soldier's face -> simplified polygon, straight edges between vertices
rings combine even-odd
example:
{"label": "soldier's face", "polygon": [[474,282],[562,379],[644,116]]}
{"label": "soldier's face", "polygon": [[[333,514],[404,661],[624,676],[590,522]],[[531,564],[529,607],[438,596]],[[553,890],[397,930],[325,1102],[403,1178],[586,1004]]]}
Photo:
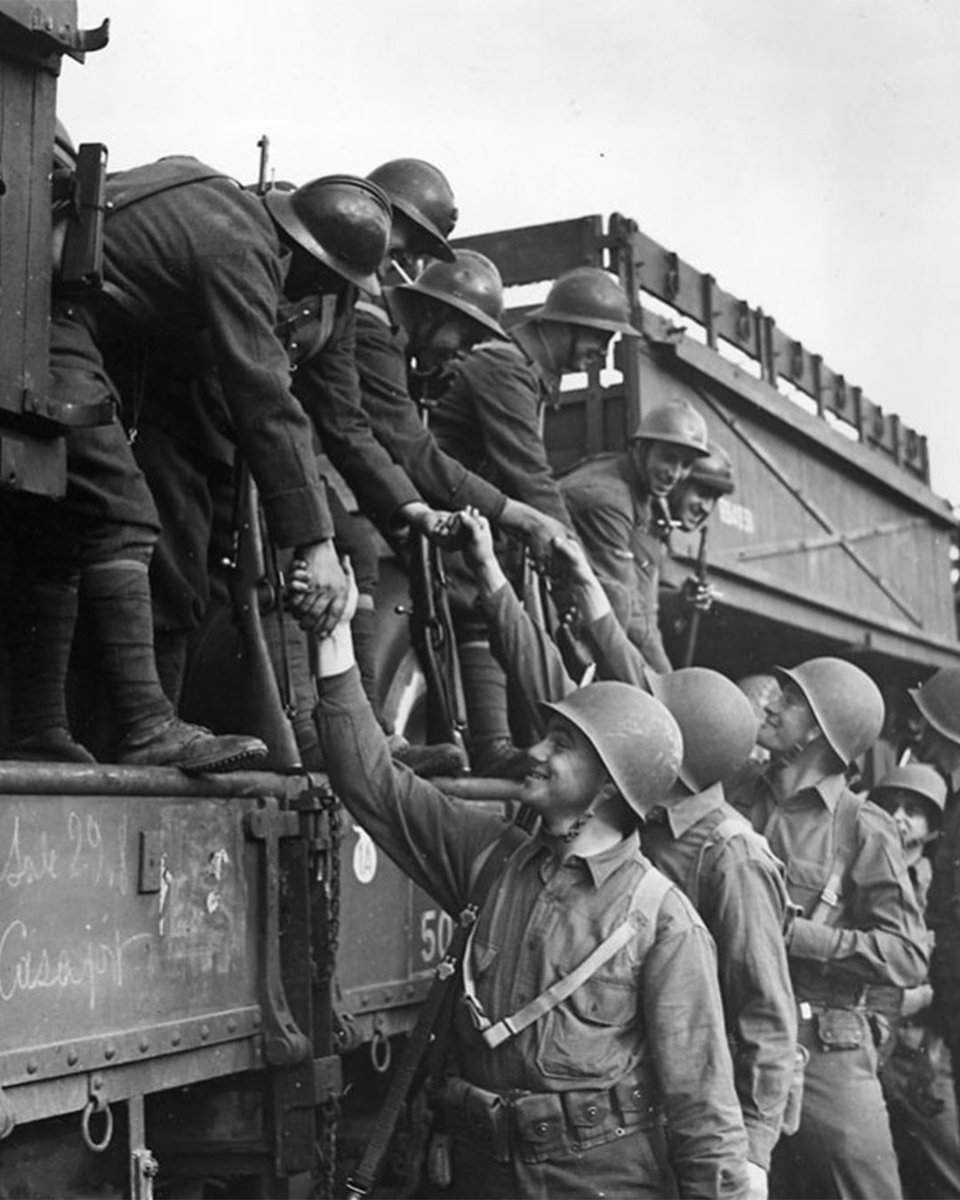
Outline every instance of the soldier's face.
{"label": "soldier's face", "polygon": [[544,817],[549,831],[556,831],[566,822],[581,816],[589,807],[608,777],[599,757],[589,741],[575,726],[557,715],[550,719],[544,739],[528,751],[531,765],[523,785],[523,800]]}
{"label": "soldier's face", "polygon": [[780,694],[773,697],[766,703],[764,723],[761,727],[762,737],[760,744],[773,753],[785,754],[805,745],[820,731],[812,711],[800,691],[791,684],[783,684]]}
{"label": "soldier's face", "polygon": [[455,312],[436,321],[424,321],[422,328],[416,328],[412,339],[418,370],[429,372],[442,368],[458,355],[467,351],[480,337],[480,327],[469,319]]}
{"label": "soldier's face", "polygon": [[647,484],[652,496],[665,497],[683,480],[689,475],[695,455],[689,448],[668,442],[653,441],[648,443],[638,443],[641,447],[645,446],[642,459]]}
{"label": "soldier's face", "polygon": [[583,372],[593,367],[601,367],[605,363],[607,348],[612,335],[607,332],[586,327],[575,326],[572,330],[571,345],[567,367],[570,372]]}
{"label": "soldier's face", "polygon": [[922,761],[935,767],[949,779],[960,767],[960,745],[945,737],[926,722],[920,738],[918,756]]}
{"label": "soldier's face", "polygon": [[921,847],[929,840],[933,832],[927,809],[928,802],[912,793],[900,789],[882,795],[879,803],[893,818],[897,826],[903,848],[907,851],[915,850]]}
{"label": "soldier's face", "polygon": [[671,508],[675,517],[685,531],[694,531],[702,527],[709,518],[716,506],[718,498],[717,494],[696,480],[688,479],[680,488],[678,495],[671,499]]}

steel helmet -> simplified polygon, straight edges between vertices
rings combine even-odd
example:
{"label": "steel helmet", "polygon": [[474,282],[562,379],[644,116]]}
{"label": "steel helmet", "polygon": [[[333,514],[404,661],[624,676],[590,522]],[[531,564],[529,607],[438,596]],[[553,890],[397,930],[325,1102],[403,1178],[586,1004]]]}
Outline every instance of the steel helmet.
{"label": "steel helmet", "polygon": [[746,762],[756,742],[758,719],[750,702],[736,684],[716,671],[700,667],[691,667],[661,675],[650,673],[649,680],[653,695],[663,703],[677,721],[683,737],[684,753],[678,774],[683,783],[694,792],[698,792],[729,776]]}
{"label": "steel helmet", "polygon": [[474,250],[456,250],[453,262],[432,262],[413,283],[400,285],[390,290],[391,297],[403,307],[412,297],[423,296],[450,306],[479,324],[483,330],[500,338],[508,337],[500,325],[503,309],[503,285],[498,269],[490,259]]}
{"label": "steel helmet", "polygon": [[780,681],[792,683],[803,695],[828,744],[846,766],[854,761],[875,742],[883,727],[885,708],[881,692],[869,675],[850,662],[833,657],[820,657],[806,661],[793,669],[773,668]]}
{"label": "steel helmet", "polygon": [[528,314],[527,319],[533,321],[552,321],[588,327],[629,336],[640,336],[640,332],[629,323],[630,309],[628,298],[617,280],[601,268],[580,267],[565,273],[553,283],[542,306]]}
{"label": "steel helmet", "polygon": [[893,768],[871,790],[870,798],[876,802],[881,798],[883,793],[900,791],[911,793],[932,803],[941,814],[945,811],[947,792],[946,781],[936,769],[926,764],[912,763]]}
{"label": "steel helmet", "polygon": [[758,717],[762,722],[767,705],[780,694],[780,685],[775,675],[771,673],[760,673],[744,677],[737,681],[737,686],[744,694],[752,706]]}
{"label": "steel helmet", "polygon": [[676,720],[661,702],[639,688],[623,682],[600,682],[581,687],[559,702],[539,704],[539,709],[558,714],[573,724],[588,740],[630,808],[640,816],[650,807],[662,801],[675,781],[683,756],[683,739]]}
{"label": "steel helmet", "polygon": [[446,261],[453,261],[453,251],[446,240],[454,228],[458,215],[452,188],[443,173],[430,163],[414,158],[400,158],[382,164],[369,173],[368,178],[386,193],[392,205],[428,235],[431,256]]}
{"label": "steel helmet", "polygon": [[705,420],[687,399],[676,399],[656,406],[643,416],[631,440],[659,441],[679,445],[692,450],[701,458],[707,458],[710,454],[707,439],[707,428]]}
{"label": "steel helmet", "polygon": [[908,690],[923,717],[934,730],[950,741],[960,744],[960,667],[946,667],[940,669],[919,688]]}
{"label": "steel helmet", "polygon": [[380,287],[375,273],[388,250],[392,216],[389,199],[379,187],[364,178],[345,175],[332,175],[315,179],[291,191],[272,189],[262,197],[272,217],[283,230],[311,255],[365,291],[379,295]]}
{"label": "steel helmet", "polygon": [[707,442],[708,456],[696,459],[692,467],[687,481],[697,483],[719,494],[731,494],[735,489],[733,466],[730,456],[722,447],[715,443]]}

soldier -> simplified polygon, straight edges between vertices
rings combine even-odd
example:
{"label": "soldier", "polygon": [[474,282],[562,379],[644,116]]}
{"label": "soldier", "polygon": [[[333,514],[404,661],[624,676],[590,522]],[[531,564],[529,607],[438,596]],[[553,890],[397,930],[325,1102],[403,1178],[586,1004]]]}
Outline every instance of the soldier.
{"label": "soldier", "polygon": [[926,941],[920,911],[906,871],[896,827],[888,816],[846,788],[844,769],[870,747],[882,729],[884,708],[880,691],[867,674],[844,660],[822,656],[790,670],[776,668],[783,692],[768,712],[769,744],[785,763],[774,777],[754,779],[752,797],[741,797],[741,812],[748,800],[751,819],[786,866],[788,895],[799,911],[787,932],[787,947],[799,1018],[799,1037],[809,1054],[799,1130],[774,1150],[770,1194],[793,1197],[895,1197],[901,1193],[888,1121],[877,1074],[877,1043],[883,1039],[891,999],[896,1003],[900,990],[922,982],[926,968]]}
{"label": "soldier", "polygon": [[[920,687],[909,692],[924,721],[917,757],[939,771],[946,780],[948,791],[941,835],[934,847],[932,857],[932,875],[927,912],[927,922],[935,937],[930,976],[934,992],[935,1010],[954,1063],[960,1063],[960,902],[960,804],[957,799],[960,782],[960,667],[947,667],[939,670]],[[960,1084],[954,1072],[954,1085],[957,1090],[957,1108],[960,1113]]]}
{"label": "soldier", "polygon": [[642,419],[624,454],[599,456],[582,464],[561,480],[561,490],[579,536],[624,628],[651,668],[662,673],[671,669],[658,624],[658,592],[664,528],[670,519],[664,507],[672,490],[689,476],[695,459],[709,457],[706,423],[687,400],[677,400],[655,407]]}
{"label": "soldier", "polygon": [[[547,459],[541,429],[544,406],[556,396],[562,374],[583,371],[604,361],[608,345],[613,335],[639,336],[629,322],[629,303],[619,284],[603,270],[587,267],[570,270],[551,285],[545,303],[512,328],[508,342],[485,342],[457,363],[449,384],[438,400],[430,422],[442,449],[496,484],[507,495],[534,508],[555,522],[554,533],[571,526],[566,506]],[[458,636],[475,769],[480,773],[499,774],[523,769],[523,758],[513,749],[504,675],[491,655],[486,631],[471,612],[474,595],[468,588],[461,594],[458,615]]]}
{"label": "soldier", "polygon": [[[934,995],[929,982],[904,992],[895,1043],[881,1073],[905,1195],[912,1200],[960,1196],[960,1140],[950,1055],[930,1005]],[[924,849],[937,838],[948,793],[943,777],[931,766],[913,762],[892,769],[872,790],[869,798],[892,816],[898,827],[910,878],[922,910],[926,909],[932,870]]]}
{"label": "soldier", "polygon": [[[470,1003],[456,1005],[451,1048],[457,1067],[443,1085],[443,1118],[453,1138],[453,1195],[468,1197],[603,1196],[740,1196],[745,1184],[745,1135],[732,1084],[712,945],[690,903],[648,866],[639,851],[635,818],[664,796],[679,764],[682,744],[675,721],[656,699],[626,684],[593,684],[546,708],[547,736],[532,750],[522,800],[542,818],[541,831],[531,836],[489,812],[456,802],[392,761],[359,684],[346,620],[321,647],[319,722],[332,785],[356,819],[405,871],[450,913],[461,912],[471,895],[471,879],[484,852],[504,851],[505,869],[478,915],[464,970],[463,990]],[[598,973],[576,971],[585,958],[619,929],[626,939]],[[623,924],[644,878],[662,897],[642,906],[636,935]],[[551,1002],[543,990],[576,972],[577,985],[566,999]]]}
{"label": "soldier", "polygon": [[[709,456],[694,460],[689,475],[669,494],[668,501],[672,528],[677,527],[686,533],[699,533],[704,551],[707,524],[721,497],[731,495],[735,489],[733,465],[729,455],[718,443],[708,442]],[[715,591],[707,580],[694,575],[683,577],[680,566],[668,556],[664,562],[659,583],[660,627],[680,635],[689,627],[691,612],[707,613],[715,600]],[[670,550],[669,537],[666,548]]]}
{"label": "soldier", "polygon": [[[643,659],[616,621],[600,621],[610,604],[574,538],[568,536],[557,547],[584,608],[585,630],[593,632],[598,669],[605,677],[648,688],[670,711],[683,734],[684,752],[677,779],[662,804],[646,814],[640,830],[643,853],[687,895],[716,941],[720,984],[734,1064],[735,1081],[748,1139],[749,1196],[754,1200],[765,1198],[771,1152],[779,1136],[794,1073],[796,1049],[796,1016],[783,935],[788,909],[781,868],[763,838],[725,801],[722,781],[741,768],[754,744],[758,721],[748,701],[731,681],[714,671],[694,667],[662,676],[646,671]],[[556,700],[571,693],[575,687],[563,668],[558,652],[543,630],[526,615],[495,558],[488,529],[477,513],[464,513],[460,517],[469,534],[468,558],[475,570],[485,611],[490,616],[493,641],[512,685],[535,700]]]}
{"label": "soldier", "polygon": [[[363,295],[356,303],[356,360],[360,378],[361,402],[377,438],[404,469],[426,499],[443,508],[475,506],[503,528],[545,547],[560,527],[553,518],[509,496],[442,450],[409,391],[409,375],[414,361],[419,378],[436,375],[457,355],[480,341],[506,340],[501,324],[503,304],[502,282],[494,263],[473,251],[452,251],[447,241],[457,216],[451,187],[439,170],[423,160],[403,158],[379,166],[368,176],[388,194],[394,211],[390,245],[378,272],[382,283],[414,273],[416,262],[427,256],[438,260],[427,266],[420,278],[387,288],[380,298]],[[360,601],[353,631],[356,652],[369,697],[376,696],[373,663],[375,573],[359,579]]]}
{"label": "soldier", "polygon": [[[78,593],[82,595],[96,645],[97,659],[121,734],[115,758],[126,764],[178,766],[187,771],[225,770],[264,757],[267,747],[257,739],[237,736],[214,737],[207,729],[178,720],[156,673],[148,571],[158,531],[156,509],[117,416],[117,396],[91,334],[92,314],[80,304],[55,299],[51,329],[51,396],[56,404],[105,408],[110,418],[106,424],[70,428],[66,434],[67,492],[62,504],[32,497],[3,494],[4,515],[17,549],[17,563],[7,607],[12,703],[11,740],[5,757],[32,760],[92,762],[94,757],[71,736],[65,702],[67,672],[78,608]],[[58,270],[70,215],[61,208],[55,228],[55,261]]]}
{"label": "soldier", "polygon": [[[390,237],[391,209],[382,191],[362,178],[329,175],[292,190],[277,188],[260,197],[190,159],[172,159],[114,176],[107,187],[113,208],[105,225],[108,293],[116,305],[103,308],[99,324],[111,368],[123,376],[125,397],[138,430],[135,449],[159,505],[163,532],[153,578],[164,671],[171,693],[177,695],[190,636],[197,629],[210,597],[209,559],[214,526],[228,523],[235,444],[257,483],[269,535],[280,551],[290,548],[309,562],[317,583],[314,614],[321,635],[343,598],[343,578],[333,543],[334,525],[315,455],[314,429],[368,507],[388,523],[415,522],[429,532],[438,522],[402,471],[374,439],[361,410],[353,349],[353,305],[358,288],[378,289],[375,273]],[[183,264],[177,273],[163,271],[165,257]]]}

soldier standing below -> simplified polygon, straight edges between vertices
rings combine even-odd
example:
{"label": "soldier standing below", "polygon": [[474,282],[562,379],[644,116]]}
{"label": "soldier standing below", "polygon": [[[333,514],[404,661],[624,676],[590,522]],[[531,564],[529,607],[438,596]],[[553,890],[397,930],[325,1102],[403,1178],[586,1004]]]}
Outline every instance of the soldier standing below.
{"label": "soldier standing below", "polygon": [[[544,304],[512,328],[509,341],[484,342],[458,363],[433,412],[430,423],[443,450],[497,485],[504,494],[533,508],[555,523],[552,533],[571,528],[570,516],[548,461],[542,435],[543,408],[556,397],[563,373],[582,372],[605,361],[608,344],[614,335],[639,336],[629,322],[629,302],[618,282],[602,270],[585,266],[568,272],[553,282]],[[505,677],[490,651],[487,631],[473,611],[474,591],[465,586],[458,610],[458,637],[475,770],[485,774],[507,774],[514,769],[523,770],[523,756],[513,746],[509,721]]]}
{"label": "soldier standing below", "polygon": [[[665,795],[683,752],[676,722],[656,699],[626,684],[593,684],[546,708],[547,736],[532,750],[522,798],[542,819],[541,831],[531,836],[493,815],[452,800],[389,759],[384,739],[359,686],[346,618],[321,648],[319,724],[333,788],[378,844],[451,914],[465,909],[479,856],[499,844],[507,856],[502,876],[477,917],[463,985],[472,1004],[459,1006],[452,1023],[456,1073],[444,1082],[444,1114],[453,1142],[453,1195],[464,1197],[732,1197],[744,1194],[746,1140],[733,1086],[711,940],[686,898],[651,868],[640,853],[635,819]],[[574,973],[587,956],[622,926],[644,878],[662,899],[636,908],[637,929],[605,964],[558,1003],[547,1001],[545,989]],[[537,997],[538,1017],[525,1007]],[[512,1033],[502,1022],[513,1013]]]}
{"label": "soldier standing below", "polygon": [[799,1039],[809,1053],[800,1126],[795,1136],[782,1139],[772,1156],[771,1195],[786,1197],[899,1197],[897,1165],[878,1076],[877,1044],[887,1023],[871,1016],[888,1008],[890,996],[924,980],[927,960],[925,931],[892,819],[846,788],[844,769],[872,745],[883,725],[884,707],[879,689],[865,672],[843,659],[814,658],[791,670],[776,669],[783,691],[768,711],[768,746],[785,760],[772,782],[762,776],[753,781],[753,792],[736,806],[743,811],[747,800],[754,827],[765,834],[775,854],[786,864],[788,895],[799,911],[787,931],[787,948],[799,1017]]}
{"label": "soldier standing below", "polygon": [[[941,835],[934,847],[932,857],[932,875],[927,912],[927,922],[935,937],[930,976],[934,992],[935,1013],[955,1065],[960,1063],[960,802],[957,797],[960,790],[960,668],[948,667],[938,671],[920,687],[909,692],[924,721],[917,757],[937,769],[946,780],[948,792]],[[957,1094],[957,1109],[960,1114],[960,1082],[955,1068],[954,1084]]]}
{"label": "soldier standing below", "polygon": [[622,624],[650,667],[661,673],[671,669],[658,624],[658,590],[664,535],[670,519],[666,505],[669,494],[688,477],[696,459],[709,457],[706,423],[687,400],[676,400],[653,408],[641,421],[624,454],[598,456],[578,466],[561,480],[561,489],[576,530]]}
{"label": "soldier standing below", "polygon": [[[905,1196],[912,1200],[947,1200],[960,1195],[960,1138],[949,1050],[939,1030],[931,1002],[934,996],[929,982],[904,991],[898,1022],[896,1042],[880,1073],[887,1103]],[[913,762],[894,768],[872,788],[869,798],[892,816],[898,827],[910,878],[922,910],[926,909],[932,872],[930,860],[923,851],[937,839],[946,800],[946,783],[937,770],[929,765]]]}
{"label": "soldier standing below", "polygon": [[[640,830],[643,853],[687,895],[716,941],[720,985],[738,1095],[748,1138],[748,1168],[751,1200],[765,1198],[771,1152],[779,1136],[793,1076],[796,1051],[796,1014],[783,936],[788,906],[781,868],[763,838],[725,801],[722,781],[743,765],[755,743],[757,718],[748,700],[731,681],[714,671],[691,667],[661,677],[645,670],[644,661],[610,613],[609,601],[576,541],[568,536],[556,544],[556,559],[562,559],[603,678],[626,681],[651,691],[669,710],[681,729],[685,748],[677,780],[662,804],[646,814]],[[477,513],[460,514],[468,535],[467,558],[475,572],[485,612],[490,620],[493,643],[512,685],[533,700],[558,700],[575,689],[550,638],[525,612],[495,557],[487,524]]]}

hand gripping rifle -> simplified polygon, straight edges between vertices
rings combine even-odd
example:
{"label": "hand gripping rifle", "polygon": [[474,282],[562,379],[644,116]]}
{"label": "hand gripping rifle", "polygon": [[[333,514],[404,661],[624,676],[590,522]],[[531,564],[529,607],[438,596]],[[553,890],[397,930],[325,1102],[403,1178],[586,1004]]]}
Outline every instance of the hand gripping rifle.
{"label": "hand gripping rifle", "polygon": [[[702,611],[698,608],[694,607],[690,615],[682,666],[690,667],[693,663]],[[705,523],[701,529],[695,574],[698,585],[705,585],[707,581],[707,543],[709,524]]]}

